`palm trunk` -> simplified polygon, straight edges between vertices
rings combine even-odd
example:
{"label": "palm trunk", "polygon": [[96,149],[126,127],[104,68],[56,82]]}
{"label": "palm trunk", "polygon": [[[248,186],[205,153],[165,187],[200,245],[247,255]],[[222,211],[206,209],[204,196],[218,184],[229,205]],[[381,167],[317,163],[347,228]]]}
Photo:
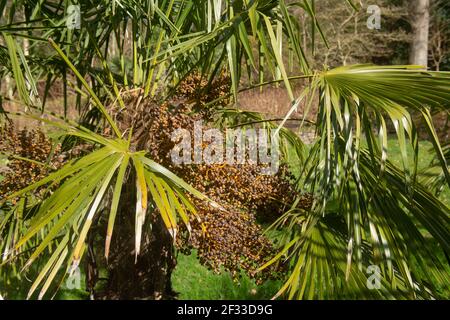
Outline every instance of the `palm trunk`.
{"label": "palm trunk", "polygon": [[135,205],[136,191],[133,178],[124,186],[119,213],[116,220],[112,242],[110,258],[107,264],[108,276],[106,287],[104,291],[93,296],[98,299],[116,299],[125,300],[146,299],[150,300],[169,299],[174,299],[176,295],[171,286],[171,274],[176,265],[174,254],[173,240],[163,223],[158,213],[148,215],[148,220],[147,232],[143,232],[142,246],[140,255],[135,259],[135,244],[134,231],[135,223],[134,219],[135,213]]}

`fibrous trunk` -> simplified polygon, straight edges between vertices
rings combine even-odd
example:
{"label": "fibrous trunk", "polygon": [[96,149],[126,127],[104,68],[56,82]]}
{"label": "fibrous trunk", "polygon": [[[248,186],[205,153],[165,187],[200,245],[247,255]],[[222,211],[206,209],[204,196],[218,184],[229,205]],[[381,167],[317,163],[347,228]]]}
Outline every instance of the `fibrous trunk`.
{"label": "fibrous trunk", "polygon": [[145,227],[148,232],[143,232],[143,236],[140,255],[136,257],[135,250],[135,223],[134,219],[135,215],[136,192],[134,177],[130,177],[123,190],[118,214],[114,229],[114,233],[111,245],[111,253],[106,264],[108,272],[105,288],[95,295],[95,298],[128,300],[135,299],[147,299],[151,300],[166,299],[173,299],[176,295],[171,286],[171,274],[176,264],[174,253],[173,240],[164,225],[158,213],[149,213]]}

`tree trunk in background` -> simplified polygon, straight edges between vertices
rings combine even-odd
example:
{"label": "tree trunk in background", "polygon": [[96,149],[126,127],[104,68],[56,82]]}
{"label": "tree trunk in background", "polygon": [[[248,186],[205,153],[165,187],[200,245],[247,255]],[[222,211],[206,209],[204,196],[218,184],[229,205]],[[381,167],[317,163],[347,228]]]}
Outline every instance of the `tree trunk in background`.
{"label": "tree trunk in background", "polygon": [[413,39],[411,47],[410,58],[410,63],[416,65],[420,65],[428,67],[428,50],[429,32],[430,16],[429,14],[430,0],[412,0],[411,3],[411,13],[413,32]]}

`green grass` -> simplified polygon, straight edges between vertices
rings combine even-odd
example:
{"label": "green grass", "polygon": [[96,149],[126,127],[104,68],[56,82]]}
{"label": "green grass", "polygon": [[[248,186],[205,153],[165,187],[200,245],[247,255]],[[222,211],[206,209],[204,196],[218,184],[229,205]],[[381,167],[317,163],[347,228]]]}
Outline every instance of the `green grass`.
{"label": "green grass", "polygon": [[[418,167],[418,171],[419,173],[424,170],[429,168],[431,163],[435,156],[435,152],[432,143],[428,141],[419,141]],[[394,164],[401,168],[403,167],[403,163],[400,149],[399,145],[396,139],[388,139],[388,159]],[[448,206],[450,206],[450,189],[447,185],[439,196],[439,199],[443,202]],[[412,147],[408,145],[407,152],[411,165],[414,157]]]}
{"label": "green grass", "polygon": [[282,285],[282,281],[269,280],[261,285],[256,285],[254,281],[247,276],[243,274],[238,282],[233,281],[231,276],[227,271],[220,274],[216,274],[200,264],[194,252],[193,254],[188,256],[182,254],[178,258],[178,264],[172,278],[174,290],[180,294],[178,299],[187,300],[254,300],[269,299],[274,296]]}

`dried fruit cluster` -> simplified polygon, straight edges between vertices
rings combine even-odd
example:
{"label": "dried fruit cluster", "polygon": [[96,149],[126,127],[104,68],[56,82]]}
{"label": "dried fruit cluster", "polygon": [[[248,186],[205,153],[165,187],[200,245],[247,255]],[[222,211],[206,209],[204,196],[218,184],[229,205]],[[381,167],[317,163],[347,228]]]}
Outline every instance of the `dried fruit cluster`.
{"label": "dried fruit cluster", "polygon": [[201,223],[193,220],[190,237],[180,238],[178,242],[179,247],[183,249],[185,253],[189,253],[192,248],[196,249],[201,263],[218,273],[222,267],[231,272],[234,277],[238,276],[241,269],[251,276],[255,277],[258,282],[273,275],[274,268],[267,269],[265,273],[256,273],[257,268],[276,254],[271,242],[263,235],[261,227],[256,221],[255,214],[226,204],[222,203],[225,211],[214,208],[204,203],[197,202],[198,213],[201,219]]}
{"label": "dried fruit cluster", "polygon": [[198,190],[206,194],[214,200],[220,203],[226,203],[235,208],[243,209],[249,212],[255,213],[258,219],[264,222],[272,222],[283,212],[285,208],[291,204],[297,193],[291,184],[289,174],[283,165],[277,175],[265,175],[261,173],[261,166],[247,164],[241,165],[215,164],[213,165],[195,165],[182,169],[183,176],[186,181],[196,186]]}
{"label": "dried fruit cluster", "polygon": [[[238,276],[240,269],[254,275],[256,269],[275,254],[272,244],[263,234],[261,226],[257,222],[258,218],[272,221],[283,213],[286,205],[290,205],[297,194],[290,183],[286,168],[282,167],[277,175],[269,176],[261,174],[261,168],[257,165],[247,164],[236,166],[226,164],[204,165],[173,165],[170,154],[176,143],[170,139],[174,130],[181,128],[193,132],[195,121],[202,118],[206,126],[208,119],[201,113],[191,113],[187,104],[181,103],[176,106],[167,104],[161,105],[148,99],[140,100],[138,96],[130,96],[124,99],[127,108],[114,115],[122,130],[133,128],[133,145],[138,150],[147,150],[149,157],[168,168],[203,193],[223,206],[227,210],[220,210],[196,199],[192,199],[197,207],[201,223],[193,221],[191,234],[183,232],[186,237],[178,239],[178,246],[188,251],[193,247],[197,249],[200,261],[217,272],[222,266]],[[266,275],[258,274],[259,280]]]}
{"label": "dried fruit cluster", "polygon": [[181,98],[191,104],[199,111],[207,111],[204,107],[210,102],[217,101],[215,105],[224,106],[230,104],[230,98],[218,99],[222,97],[227,97],[230,91],[231,79],[230,75],[226,71],[222,70],[220,74],[210,83],[206,77],[197,72],[194,72],[189,75],[181,82],[177,88],[178,97]]}
{"label": "dried fruit cluster", "polygon": [[[59,168],[64,163],[64,158],[60,151],[60,145],[53,149],[51,140],[41,131],[37,129],[27,130],[28,129],[17,130],[11,125],[0,129],[0,153],[9,155],[9,159],[7,167],[2,174],[4,178],[0,183],[0,199],[5,196],[20,190],[46,177],[51,170]],[[18,157],[28,159],[35,162],[18,159]],[[51,155],[51,161],[48,160]]]}

